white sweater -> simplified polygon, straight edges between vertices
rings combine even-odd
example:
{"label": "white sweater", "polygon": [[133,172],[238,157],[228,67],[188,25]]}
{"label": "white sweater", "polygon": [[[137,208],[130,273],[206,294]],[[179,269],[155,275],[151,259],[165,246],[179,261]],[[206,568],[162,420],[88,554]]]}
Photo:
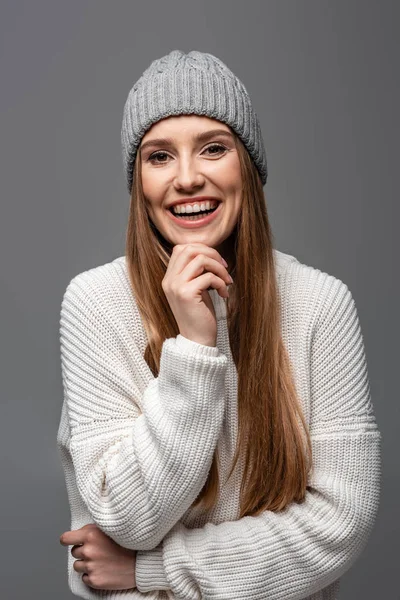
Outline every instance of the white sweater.
{"label": "white sweater", "polygon": [[235,448],[237,429],[237,373],[229,348],[225,301],[214,289],[210,292],[216,311],[218,328],[217,347],[201,345],[180,335],[164,340],[159,375],[155,379],[143,357],[147,339],[130,285],[124,256],[76,275],[68,285],[62,301],[60,324],[61,358],[64,399],[57,439],[71,511],[71,531],[92,522],[119,544],[136,551],[136,590],[102,591],[88,587],[73,568],[74,559],[68,546],[68,584],[74,595],[88,599],[174,598],[184,600],[338,600],[339,578],[354,564],[366,546],[380,504],[381,440],[371,401],[365,353],[356,307],[349,288],[340,279],[298,261],[295,257],[274,249],[282,311],[282,335],[292,363],[297,388],[313,443],[314,472],[309,481],[304,504],[293,503],[280,513],[266,511],[260,516],[239,518],[239,491],[242,469],[241,460],[227,485],[222,486],[219,502],[211,511],[190,508],[206,481],[216,445],[221,456],[221,486],[225,483]]}

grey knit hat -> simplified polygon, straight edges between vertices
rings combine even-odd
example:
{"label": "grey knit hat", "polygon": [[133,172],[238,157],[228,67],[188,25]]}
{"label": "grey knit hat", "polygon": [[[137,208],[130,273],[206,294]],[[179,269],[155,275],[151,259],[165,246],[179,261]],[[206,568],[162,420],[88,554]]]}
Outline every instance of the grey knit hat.
{"label": "grey knit hat", "polygon": [[210,117],[229,125],[243,141],[260,174],[263,186],[267,179],[267,167],[266,154],[258,118],[251,104],[250,98],[244,85],[221,60],[211,54],[193,50],[187,54],[179,50],[173,50],[162,58],[154,60],[133,86],[130,91],[124,107],[121,137],[123,163],[129,194],[133,184],[133,169],[138,147],[145,132],[156,122],[171,115],[192,114]]}

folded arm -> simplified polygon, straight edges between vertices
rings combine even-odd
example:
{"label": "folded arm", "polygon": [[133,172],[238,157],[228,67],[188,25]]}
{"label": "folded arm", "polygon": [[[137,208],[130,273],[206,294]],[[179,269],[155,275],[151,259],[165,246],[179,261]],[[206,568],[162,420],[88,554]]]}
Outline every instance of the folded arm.
{"label": "folded arm", "polygon": [[[159,375],[154,379],[133,338],[106,309],[87,279],[78,275],[69,285],[63,297],[60,322],[61,364],[66,409],[62,418],[67,418],[70,435],[67,445],[63,437],[61,452],[69,451],[73,464],[77,487],[94,523],[122,547],[137,549],[153,549],[193,503],[205,483],[217,443],[224,414],[224,389],[227,358],[215,347],[203,346],[181,336],[164,340]],[[66,423],[59,429],[66,432]]]}

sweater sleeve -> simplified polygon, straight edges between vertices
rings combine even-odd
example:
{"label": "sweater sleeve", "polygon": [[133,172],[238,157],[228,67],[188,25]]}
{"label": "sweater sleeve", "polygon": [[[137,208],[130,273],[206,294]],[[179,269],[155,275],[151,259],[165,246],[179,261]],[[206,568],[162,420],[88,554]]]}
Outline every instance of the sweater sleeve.
{"label": "sweater sleeve", "polygon": [[224,394],[227,357],[216,348],[199,344],[180,335],[164,340],[158,377],[153,377],[132,336],[118,321],[94,286],[78,274],[69,284],[62,300],[60,324],[61,365],[64,394],[70,432],[69,449],[75,473],[77,488],[95,524],[119,545],[132,549],[153,549],[188,509],[198,495],[206,481],[224,416]]}
{"label": "sweater sleeve", "polygon": [[188,529],[179,521],[156,548],[136,554],[136,586],[143,593],[154,589],[172,590],[175,598],[189,600],[212,599],[219,600],[238,599],[298,600],[309,596],[332,584],[344,574],[358,558],[366,545],[376,517],[380,498],[381,436],[376,424],[370,397],[365,353],[356,308],[350,292],[344,283],[338,280],[337,293],[321,313],[314,327],[310,347],[311,422],[310,426],[313,454],[313,469],[309,477],[304,503],[290,503],[282,512],[264,511],[261,515],[244,517],[235,521],[217,524],[207,523],[202,528]]}

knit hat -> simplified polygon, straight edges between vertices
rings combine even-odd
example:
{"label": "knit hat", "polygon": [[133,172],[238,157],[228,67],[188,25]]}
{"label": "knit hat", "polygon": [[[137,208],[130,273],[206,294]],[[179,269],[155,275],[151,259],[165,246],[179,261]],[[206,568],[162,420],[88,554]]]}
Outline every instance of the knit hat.
{"label": "knit hat", "polygon": [[244,85],[221,60],[211,54],[193,50],[187,54],[179,50],[172,50],[169,54],[153,61],[130,90],[124,107],[121,137],[123,164],[129,193],[131,193],[134,163],[139,145],[144,134],[155,122],[172,115],[191,114],[210,117],[229,125],[241,139],[253,160],[260,174],[263,186],[267,179],[267,169],[266,154],[258,118],[251,104],[250,98]]}

